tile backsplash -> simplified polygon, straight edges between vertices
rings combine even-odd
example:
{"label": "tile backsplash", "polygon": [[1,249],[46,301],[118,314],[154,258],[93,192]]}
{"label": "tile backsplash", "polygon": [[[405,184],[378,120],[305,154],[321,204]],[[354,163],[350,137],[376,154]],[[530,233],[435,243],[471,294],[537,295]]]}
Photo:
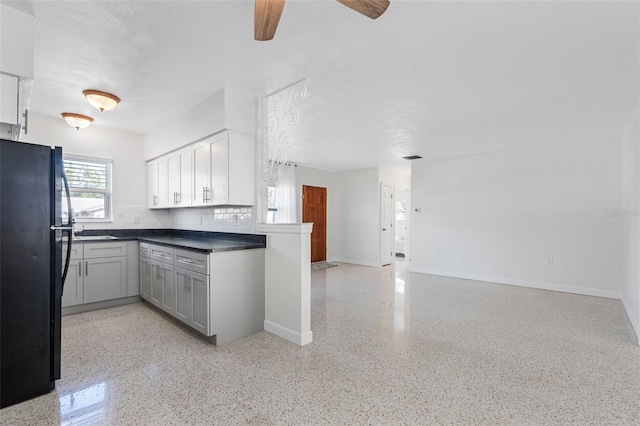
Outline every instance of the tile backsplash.
{"label": "tile backsplash", "polygon": [[223,207],[209,207],[178,209],[170,210],[170,214],[171,228],[220,232],[249,233],[255,233],[255,222],[253,212],[253,207],[225,206]]}
{"label": "tile backsplash", "polygon": [[139,228],[144,229],[167,228],[171,228],[171,224],[170,215],[168,210],[151,210],[145,205],[113,205],[112,222],[84,222],[78,221],[76,224],[76,230],[81,231],[85,229],[135,229]]}
{"label": "tile backsplash", "polygon": [[113,222],[76,222],[76,230],[81,231],[85,229],[165,229],[163,228],[190,230],[243,233],[255,233],[254,207],[238,206],[210,207],[150,210],[146,205],[113,205]]}

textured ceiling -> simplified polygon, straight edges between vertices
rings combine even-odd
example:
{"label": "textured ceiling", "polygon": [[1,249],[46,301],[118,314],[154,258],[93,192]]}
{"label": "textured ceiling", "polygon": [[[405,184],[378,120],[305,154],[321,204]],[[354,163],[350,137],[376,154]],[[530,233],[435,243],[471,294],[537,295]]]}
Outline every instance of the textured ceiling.
{"label": "textured ceiling", "polygon": [[[388,11],[374,22],[333,1],[287,1],[274,41],[253,41],[253,1],[6,1],[2,3],[36,16],[36,56],[32,111],[57,117],[62,110],[92,114],[98,124],[143,134],[179,114],[226,85],[253,96],[261,96],[306,77],[308,93],[289,159],[304,165],[330,170],[406,166],[403,155],[418,154],[431,159],[526,146],[577,141],[619,135],[639,96],[639,2],[441,2],[392,0]],[[89,87],[113,92],[124,100],[117,109],[101,114],[89,106],[80,93]]]}

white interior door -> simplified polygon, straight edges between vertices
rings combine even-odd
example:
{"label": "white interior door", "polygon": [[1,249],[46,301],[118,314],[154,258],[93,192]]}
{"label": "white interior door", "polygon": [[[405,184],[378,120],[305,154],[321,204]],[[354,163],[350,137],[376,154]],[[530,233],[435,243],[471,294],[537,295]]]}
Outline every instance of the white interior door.
{"label": "white interior door", "polygon": [[394,190],[392,185],[381,183],[381,216],[381,264],[384,266],[392,263],[393,259],[393,250],[394,232],[393,227],[394,213],[393,194]]}

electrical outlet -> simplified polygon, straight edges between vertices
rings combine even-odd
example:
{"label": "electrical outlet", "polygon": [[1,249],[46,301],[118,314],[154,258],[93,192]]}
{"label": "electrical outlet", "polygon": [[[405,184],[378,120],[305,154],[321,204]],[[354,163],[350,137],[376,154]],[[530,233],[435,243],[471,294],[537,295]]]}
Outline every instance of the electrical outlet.
{"label": "electrical outlet", "polygon": [[133,223],[135,224],[139,224],[140,222],[140,216],[138,215],[133,215],[132,220],[133,218]]}

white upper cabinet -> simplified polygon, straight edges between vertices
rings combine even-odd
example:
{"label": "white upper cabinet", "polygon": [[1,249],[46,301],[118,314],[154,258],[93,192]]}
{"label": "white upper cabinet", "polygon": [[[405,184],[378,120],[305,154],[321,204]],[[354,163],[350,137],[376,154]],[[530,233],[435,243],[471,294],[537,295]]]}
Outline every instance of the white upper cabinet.
{"label": "white upper cabinet", "polygon": [[0,74],[0,122],[14,125],[18,125],[18,89],[19,85],[17,77],[4,74]]}
{"label": "white upper cabinet", "polygon": [[256,187],[255,140],[253,136],[241,133],[230,131],[228,133],[228,158],[227,181],[227,202],[224,204],[250,206],[255,205],[256,195]]}
{"label": "white upper cabinet", "polygon": [[34,17],[4,5],[0,5],[0,72],[19,77],[22,79],[34,79],[34,56],[35,34],[35,21]]}
{"label": "white upper cabinet", "polygon": [[192,205],[193,191],[193,160],[192,147],[188,147],[178,152],[178,158],[180,169],[179,177],[180,181],[179,185],[175,185],[178,190],[178,207],[187,207]]}
{"label": "white upper cabinet", "polygon": [[167,207],[187,207],[192,205],[192,151],[191,147],[186,147],[188,148],[166,155],[168,184],[168,203]]}
{"label": "white upper cabinet", "polygon": [[214,205],[222,205],[229,204],[228,181],[228,174],[229,146],[228,133],[226,132],[213,140],[210,146],[211,160],[211,191],[210,202]]}
{"label": "white upper cabinet", "polygon": [[193,195],[193,201],[192,205],[199,206],[208,205],[210,186],[211,165],[210,150],[210,139],[206,139],[197,143],[192,146],[193,151],[193,169],[192,173],[194,186]]}
{"label": "white upper cabinet", "polygon": [[148,164],[148,208],[164,208],[168,207],[168,181],[167,158],[163,157],[153,161]]}
{"label": "white upper cabinet", "polygon": [[169,208],[199,206],[237,205],[250,206],[255,204],[255,144],[253,136],[231,131],[224,131],[180,150],[166,155],[148,163],[149,176],[148,185],[148,208]]}

